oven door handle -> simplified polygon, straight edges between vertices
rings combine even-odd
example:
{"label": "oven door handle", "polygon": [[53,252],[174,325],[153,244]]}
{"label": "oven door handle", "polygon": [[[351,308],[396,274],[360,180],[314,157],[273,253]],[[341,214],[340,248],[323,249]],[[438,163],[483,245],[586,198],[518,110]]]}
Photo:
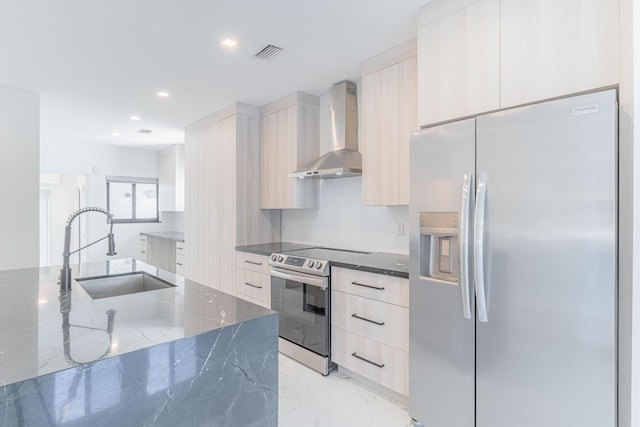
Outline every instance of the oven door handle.
{"label": "oven door handle", "polygon": [[298,273],[293,273],[274,268],[271,268],[271,276],[287,280],[295,281],[321,288],[322,290],[326,290],[328,286],[328,277],[319,277]]}

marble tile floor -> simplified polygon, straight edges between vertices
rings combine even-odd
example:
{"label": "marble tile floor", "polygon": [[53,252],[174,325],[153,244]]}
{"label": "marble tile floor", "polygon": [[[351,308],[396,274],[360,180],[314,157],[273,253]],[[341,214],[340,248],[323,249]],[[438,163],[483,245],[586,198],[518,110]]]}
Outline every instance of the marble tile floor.
{"label": "marble tile floor", "polygon": [[320,427],[408,427],[412,426],[407,410],[395,404],[381,396],[359,385],[345,375],[338,372],[332,372],[329,376],[325,377],[280,353],[279,358],[279,427],[305,427],[309,426]]}

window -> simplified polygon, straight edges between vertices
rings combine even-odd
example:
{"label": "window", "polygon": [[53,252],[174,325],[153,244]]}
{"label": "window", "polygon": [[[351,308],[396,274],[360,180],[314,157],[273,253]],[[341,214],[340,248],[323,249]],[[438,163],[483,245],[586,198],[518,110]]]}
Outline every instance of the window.
{"label": "window", "polygon": [[158,178],[143,178],[110,176],[106,176],[107,192],[107,209],[113,216],[113,223],[119,223],[159,222],[158,185]]}

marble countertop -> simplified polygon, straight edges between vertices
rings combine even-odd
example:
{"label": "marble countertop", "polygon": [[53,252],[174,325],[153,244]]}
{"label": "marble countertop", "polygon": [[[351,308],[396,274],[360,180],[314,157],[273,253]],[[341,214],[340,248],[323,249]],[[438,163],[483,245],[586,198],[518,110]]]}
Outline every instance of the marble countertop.
{"label": "marble countertop", "polygon": [[[105,358],[111,357],[196,335],[272,314],[269,310],[200,284],[169,273],[134,259],[120,259],[72,266],[73,278],[123,274],[134,272],[145,272],[176,285],[170,288],[94,300],[73,280],[71,292],[61,292],[57,283],[60,266],[0,271],[0,385],[7,385]],[[111,338],[108,333],[108,313],[114,309]]]}
{"label": "marble countertop", "polygon": [[345,250],[339,251],[333,251],[329,248],[323,247],[319,245],[303,244],[284,242],[269,243],[236,247],[237,251],[254,253],[267,256],[274,252],[286,253],[292,255],[303,256],[318,259],[325,259],[329,261],[331,266],[347,268],[375,273],[407,278],[409,277],[409,255],[381,252],[376,252],[366,253],[362,252]]}
{"label": "marble countertop", "polygon": [[184,232],[174,231],[169,231],[165,232],[140,232],[141,235],[143,235],[160,238],[184,242]]}

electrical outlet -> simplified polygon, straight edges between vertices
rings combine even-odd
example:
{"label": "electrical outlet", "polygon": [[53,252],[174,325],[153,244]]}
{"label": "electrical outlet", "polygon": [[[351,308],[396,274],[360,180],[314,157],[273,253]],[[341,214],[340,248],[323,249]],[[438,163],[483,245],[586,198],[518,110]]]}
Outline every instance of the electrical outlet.
{"label": "electrical outlet", "polygon": [[405,223],[406,222],[402,221],[397,224],[397,235],[398,237],[402,237],[405,236]]}

